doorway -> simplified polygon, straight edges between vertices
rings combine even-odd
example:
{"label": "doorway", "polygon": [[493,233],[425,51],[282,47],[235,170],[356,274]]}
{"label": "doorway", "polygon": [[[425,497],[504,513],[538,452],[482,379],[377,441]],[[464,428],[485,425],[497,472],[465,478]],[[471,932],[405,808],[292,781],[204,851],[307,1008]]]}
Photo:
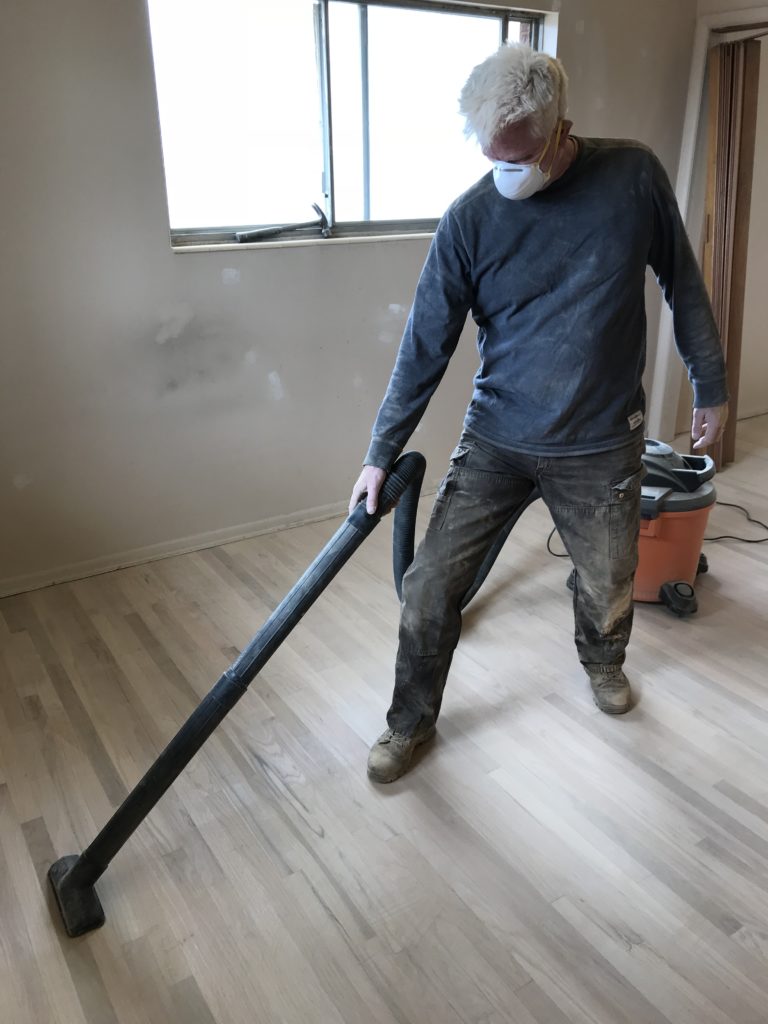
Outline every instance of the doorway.
{"label": "doorway", "polygon": [[[760,75],[760,38],[768,33],[768,6],[734,14],[714,14],[698,18],[676,190],[679,204],[695,249],[701,258],[724,342],[729,371],[731,421],[725,443],[712,453],[722,465],[734,457],[738,420],[768,414],[768,319],[762,307],[764,268],[768,259],[768,65],[767,56]],[[671,317],[666,309],[662,313],[648,414],[649,434],[667,439],[690,430],[691,390],[683,375],[674,344]]]}

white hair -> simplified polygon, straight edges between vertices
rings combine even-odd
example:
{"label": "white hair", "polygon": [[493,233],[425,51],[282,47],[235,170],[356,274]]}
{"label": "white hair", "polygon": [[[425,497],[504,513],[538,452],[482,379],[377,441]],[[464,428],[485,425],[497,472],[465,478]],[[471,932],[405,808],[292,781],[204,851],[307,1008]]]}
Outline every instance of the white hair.
{"label": "white hair", "polygon": [[465,131],[468,136],[474,135],[482,147],[488,146],[495,135],[507,126],[527,119],[536,134],[543,138],[548,137],[560,117],[564,117],[567,109],[567,78],[561,62],[524,44],[514,43],[502,47],[472,70],[460,96],[460,112],[465,116]]}

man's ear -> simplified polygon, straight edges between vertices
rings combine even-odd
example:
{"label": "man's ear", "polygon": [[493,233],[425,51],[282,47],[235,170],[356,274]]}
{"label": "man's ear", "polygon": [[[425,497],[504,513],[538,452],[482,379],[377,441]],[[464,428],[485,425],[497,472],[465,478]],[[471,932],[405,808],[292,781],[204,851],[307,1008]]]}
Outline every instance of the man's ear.
{"label": "man's ear", "polygon": [[568,119],[563,119],[562,137],[566,139],[573,126],[572,120]]}

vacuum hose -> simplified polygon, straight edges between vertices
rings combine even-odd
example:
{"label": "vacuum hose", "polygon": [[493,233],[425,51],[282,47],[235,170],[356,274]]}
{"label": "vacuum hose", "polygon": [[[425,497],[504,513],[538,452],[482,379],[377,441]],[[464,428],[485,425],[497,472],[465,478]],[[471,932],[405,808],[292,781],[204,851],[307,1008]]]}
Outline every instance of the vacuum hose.
{"label": "vacuum hose", "polygon": [[63,856],[50,867],[48,875],[67,933],[71,936],[81,935],[103,924],[106,917],[94,886],[113,858],[219,724],[245,693],[249,685],[267,661],[346,562],[386,514],[399,502],[411,517],[410,531],[400,524],[400,534],[410,532],[410,557],[407,536],[399,544],[400,559],[412,557],[416,505],[425,467],[424,456],[412,451],[399,459],[383,484],[376,513],[368,514],[363,501],[357,506],[232,665],[227,669],[96,837],[82,854]]}
{"label": "vacuum hose", "polygon": [[[402,586],[403,576],[413,561],[415,541],[416,516],[425,467],[423,458],[421,468],[417,473],[396,508],[393,532],[393,569],[395,586],[398,598],[402,600]],[[460,609],[464,609],[477,593],[491,570],[512,529],[522,514],[541,494],[536,487],[502,528],[481,564],[474,581],[461,600]],[[415,453],[408,453],[403,459],[410,459]],[[389,476],[383,487],[386,487],[389,480]]]}
{"label": "vacuum hose", "polygon": [[[367,514],[365,502],[360,502],[232,665],[223,674],[83,854],[60,857],[49,869],[48,876],[68,935],[78,936],[102,925],[106,917],[94,886],[113,858],[227,714],[242,697],[253,679],[358,547],[392,508],[397,506],[394,530],[394,570],[397,592],[400,597],[403,576],[413,558],[416,512],[426,462],[420,453],[410,452],[399,458],[383,484],[376,513]],[[484,580],[519,513],[515,514],[489,553],[461,606],[468,602]]]}

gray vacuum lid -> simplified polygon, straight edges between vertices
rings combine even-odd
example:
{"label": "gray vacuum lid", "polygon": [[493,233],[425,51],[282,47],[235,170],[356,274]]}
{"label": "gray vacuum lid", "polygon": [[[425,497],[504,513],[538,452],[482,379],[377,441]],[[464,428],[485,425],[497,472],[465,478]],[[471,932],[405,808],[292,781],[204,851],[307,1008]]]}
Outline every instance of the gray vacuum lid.
{"label": "gray vacuum lid", "polygon": [[647,437],[642,461],[647,472],[642,485],[642,514],[647,517],[654,517],[663,511],[668,512],[692,511],[714,504],[716,497],[714,485],[710,482],[715,473],[714,461],[708,456],[684,455],[675,451],[671,446]]}

